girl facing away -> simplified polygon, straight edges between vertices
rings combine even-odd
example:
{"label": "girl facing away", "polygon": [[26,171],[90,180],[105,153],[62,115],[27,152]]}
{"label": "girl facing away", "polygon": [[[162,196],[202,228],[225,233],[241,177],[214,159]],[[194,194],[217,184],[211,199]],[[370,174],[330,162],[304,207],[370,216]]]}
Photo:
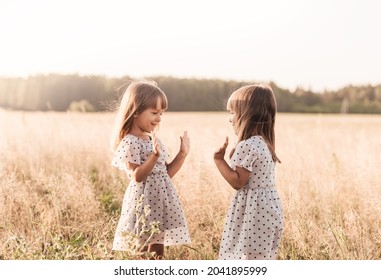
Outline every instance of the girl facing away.
{"label": "girl facing away", "polygon": [[283,212],[281,202],[275,187],[275,175],[274,171],[276,162],[280,162],[275,152],[275,129],[276,101],[273,91],[268,85],[246,85],[232,93],[227,104],[227,109],[231,114],[230,121],[238,138],[238,143],[230,153],[230,167],[224,158],[228,142],[228,137],[225,142],[214,154],[214,161],[219,171],[227,182],[236,190],[235,195],[231,202],[227,215],[223,232],[219,254],[219,259],[276,259],[278,247],[280,242],[283,226]]}
{"label": "girl facing away", "polygon": [[140,224],[144,219],[146,227],[154,224],[161,232],[153,234],[148,231],[138,237],[138,244],[146,251],[153,253],[154,258],[162,258],[164,254],[164,246],[171,245],[190,243],[190,238],[186,221],[178,195],[170,179],[179,171],[190,149],[190,142],[187,132],[183,134],[178,155],[168,164],[168,155],[161,141],[155,137],[155,132],[160,123],[162,114],[167,108],[167,98],[163,91],[153,81],[138,81],[130,84],[126,90],[119,105],[113,136],[111,140],[111,147],[114,152],[112,165],[127,173],[130,181],[124,196],[122,208],[113,243],[113,250],[128,251],[132,249],[131,245],[135,244],[129,238],[139,230],[143,233],[144,229]]}

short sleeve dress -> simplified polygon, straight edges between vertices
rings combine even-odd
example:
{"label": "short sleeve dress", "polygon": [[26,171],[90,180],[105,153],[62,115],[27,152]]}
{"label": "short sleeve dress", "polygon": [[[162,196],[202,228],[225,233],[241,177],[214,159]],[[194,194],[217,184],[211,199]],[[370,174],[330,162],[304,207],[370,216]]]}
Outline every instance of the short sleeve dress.
{"label": "short sleeve dress", "polygon": [[[130,181],[124,196],[121,214],[116,231],[113,244],[113,250],[126,251],[130,249],[126,234],[135,232],[137,227],[137,218],[142,216],[146,205],[150,205],[150,210],[149,214],[146,218],[145,226],[149,226],[151,222],[159,222],[160,228],[160,233],[153,235],[147,244],[158,244],[171,245],[191,243],[187,224],[179,198],[167,172],[166,163],[168,156],[162,143],[158,140],[160,152],[158,160],[152,171],[148,176],[145,181],[138,183],[131,178],[131,173],[127,168],[126,163],[128,162],[140,165],[144,162],[153,151],[152,140],[144,140],[128,133],[122,140],[118,146],[112,160],[112,165],[126,172]],[[148,234],[140,238],[140,243],[144,244],[148,238]],[[137,203],[143,194],[143,203]]]}
{"label": "short sleeve dress", "polygon": [[236,259],[276,259],[278,247],[280,242],[283,226],[283,211],[280,199],[275,188],[275,176],[274,172],[275,166],[270,152],[264,139],[260,136],[253,136],[249,138],[238,143],[230,161],[231,168],[235,169],[238,166],[246,169],[251,172],[248,183],[241,189],[236,192],[229,207],[223,232],[219,254],[219,259],[231,260]]}

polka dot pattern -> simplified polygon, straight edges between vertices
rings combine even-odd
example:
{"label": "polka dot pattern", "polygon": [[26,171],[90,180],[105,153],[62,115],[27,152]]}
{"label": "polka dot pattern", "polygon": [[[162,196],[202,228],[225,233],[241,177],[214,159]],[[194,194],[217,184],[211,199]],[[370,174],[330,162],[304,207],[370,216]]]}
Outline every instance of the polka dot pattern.
{"label": "polka dot pattern", "polygon": [[[160,156],[156,164],[152,171],[144,182],[138,183],[133,180],[130,180],[123,201],[121,216],[116,231],[113,244],[113,250],[128,250],[127,246],[123,236],[123,232],[133,232],[136,222],[135,208],[137,207],[137,203],[142,194],[144,195],[144,201],[138,212],[139,216],[143,213],[145,205],[150,205],[151,209],[149,216],[148,214],[146,225],[148,225],[152,222],[160,222],[160,227],[161,233],[154,236],[149,242],[149,244],[158,244],[171,245],[191,243],[188,228],[179,198],[166,170],[166,162],[168,155],[159,139]],[[131,179],[131,174],[125,165],[126,161],[137,164],[143,163],[153,151],[151,140],[144,140],[129,134],[124,137],[119,145],[112,160],[112,165],[126,172]],[[147,237],[142,238],[141,242],[145,242]]]}
{"label": "polka dot pattern", "polygon": [[231,166],[234,170],[237,166],[247,169],[251,172],[248,183],[241,189],[236,192],[228,210],[220,247],[219,259],[276,259],[278,249],[283,229],[283,211],[280,199],[275,188],[275,164],[272,159],[271,154],[265,142],[261,136],[254,136],[243,141],[239,142],[230,161]]}

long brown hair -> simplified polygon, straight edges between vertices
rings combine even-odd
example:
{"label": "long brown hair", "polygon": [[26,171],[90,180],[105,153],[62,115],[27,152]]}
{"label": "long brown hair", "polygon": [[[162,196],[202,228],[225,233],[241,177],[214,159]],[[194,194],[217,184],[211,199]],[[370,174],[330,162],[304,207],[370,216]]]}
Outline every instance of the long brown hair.
{"label": "long brown hair", "polygon": [[237,131],[239,141],[245,140],[254,135],[259,135],[263,137],[271,153],[274,162],[280,162],[280,161],[275,152],[275,119],[277,108],[275,96],[270,86],[263,84],[257,84],[253,85],[246,85],[233,92],[228,101],[227,105],[227,109],[233,111],[236,115],[236,122],[235,124]]}
{"label": "long brown hair", "polygon": [[134,115],[139,114],[149,108],[154,108],[155,110],[159,99],[163,110],[167,110],[168,103],[167,98],[163,91],[157,86],[156,82],[152,81],[135,81],[128,86],[120,102],[115,122],[113,133],[110,142],[110,149],[114,152],[122,139],[128,132],[131,126]]}

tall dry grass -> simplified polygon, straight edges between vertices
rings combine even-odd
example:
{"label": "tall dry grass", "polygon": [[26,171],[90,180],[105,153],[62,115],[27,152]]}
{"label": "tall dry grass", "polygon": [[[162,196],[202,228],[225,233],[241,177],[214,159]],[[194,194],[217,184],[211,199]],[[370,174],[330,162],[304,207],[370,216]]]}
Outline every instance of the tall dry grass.
{"label": "tall dry grass", "polygon": [[[122,253],[111,251],[111,245],[127,181],[125,175],[110,166],[111,155],[108,151],[108,141],[113,119],[113,114],[41,113],[7,112],[0,111],[0,218],[0,259],[111,259],[132,258]],[[277,164],[277,187],[281,197],[285,213],[285,228],[279,252],[279,259],[381,259],[381,177],[379,170],[381,163],[381,116],[347,116],[279,114],[276,125],[277,135],[277,152],[283,164]],[[216,259],[226,211],[234,191],[222,178],[215,167],[212,158],[213,151],[223,143],[225,136],[229,136],[231,149],[235,138],[229,125],[227,113],[164,113],[159,135],[173,157],[177,151],[183,130],[188,130],[191,140],[191,151],[183,167],[173,180],[180,196],[189,225],[192,241],[189,246],[166,247],[165,259]]]}

